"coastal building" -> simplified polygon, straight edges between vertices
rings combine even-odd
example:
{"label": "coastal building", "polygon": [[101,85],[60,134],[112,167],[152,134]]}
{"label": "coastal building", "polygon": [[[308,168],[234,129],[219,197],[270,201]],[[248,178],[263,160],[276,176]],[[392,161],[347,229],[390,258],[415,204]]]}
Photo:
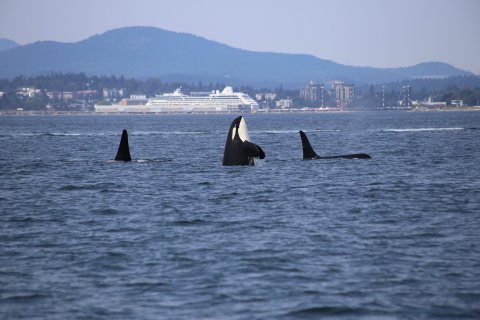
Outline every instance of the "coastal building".
{"label": "coastal building", "polygon": [[88,99],[92,98],[96,96],[97,92],[96,90],[82,90],[78,91],[50,91],[46,92],[46,96],[47,95],[49,99],[56,100],[63,100],[84,99]]}
{"label": "coastal building", "polygon": [[348,84],[341,81],[334,81],[333,85],[335,94],[335,96],[337,107],[343,107],[347,105],[353,101],[355,97],[355,88],[353,84]]}
{"label": "coastal building", "polygon": [[47,95],[49,99],[56,100],[66,100],[73,99],[73,95],[74,96],[72,92],[62,91],[49,91],[45,94]]}
{"label": "coastal building", "polygon": [[411,94],[411,86],[407,85],[402,87],[402,97],[401,106],[405,108],[410,108],[412,107]]}
{"label": "coastal building", "polygon": [[318,85],[315,81],[310,81],[305,87],[300,90],[300,98],[301,98],[307,101],[313,101],[311,102],[319,101],[321,96],[321,91],[323,91],[323,86]]}
{"label": "coastal building", "polygon": [[124,95],[124,89],[108,88],[104,88],[103,91],[103,98],[107,100],[116,100],[123,97]]}
{"label": "coastal building", "polygon": [[147,99],[146,95],[130,95],[130,99],[133,100],[147,100]]}
{"label": "coastal building", "polygon": [[277,109],[278,108],[285,109],[292,108],[293,103],[292,99],[281,99],[276,102]]}
{"label": "coastal building", "polygon": [[[221,92],[217,90],[210,93],[206,92],[201,92],[193,93],[189,95],[182,93],[180,88],[171,93],[166,93],[150,98],[144,103],[140,100],[130,99],[122,100],[120,104],[104,105],[95,105],[95,111],[103,113],[198,113],[221,112],[254,112],[258,110],[258,103],[245,93],[239,92],[234,92],[231,87],[225,87]],[[133,104],[129,104],[133,101],[137,102]]]}
{"label": "coastal building", "polygon": [[275,93],[269,92],[265,92],[267,93],[257,93],[255,96],[257,101],[264,100],[275,100],[277,98],[277,94]]}
{"label": "coastal building", "polygon": [[437,108],[446,107],[446,102],[433,101],[432,98],[433,97],[429,97],[427,101],[424,101],[420,103],[420,105],[425,107],[432,108]]}
{"label": "coastal building", "polygon": [[147,97],[144,95],[131,95],[130,98],[126,99],[125,98],[121,100],[120,101],[118,104],[124,106],[141,105],[145,105],[148,101]]}
{"label": "coastal building", "polygon": [[463,100],[451,100],[450,103],[450,105],[458,107],[462,107],[464,104],[463,105]]}
{"label": "coastal building", "polygon": [[31,98],[35,97],[39,95],[40,95],[41,91],[42,90],[30,87],[21,87],[23,88],[19,88],[17,92],[16,91],[17,96],[21,96]]}
{"label": "coastal building", "polygon": [[62,100],[70,100],[74,99],[74,92],[62,92]]}

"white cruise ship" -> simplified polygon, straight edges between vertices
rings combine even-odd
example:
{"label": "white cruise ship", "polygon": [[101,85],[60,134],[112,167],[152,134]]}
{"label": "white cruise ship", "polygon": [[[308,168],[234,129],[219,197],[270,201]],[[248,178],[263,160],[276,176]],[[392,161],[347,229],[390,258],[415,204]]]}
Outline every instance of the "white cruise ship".
{"label": "white cruise ship", "polygon": [[199,113],[222,112],[255,112],[258,108],[258,103],[247,94],[233,91],[232,87],[225,87],[222,92],[217,91],[211,92],[194,92],[190,95],[183,94],[179,88],[172,93],[167,93],[153,97],[147,100],[124,99],[117,104],[109,105],[95,105],[95,111],[99,113],[180,113]]}

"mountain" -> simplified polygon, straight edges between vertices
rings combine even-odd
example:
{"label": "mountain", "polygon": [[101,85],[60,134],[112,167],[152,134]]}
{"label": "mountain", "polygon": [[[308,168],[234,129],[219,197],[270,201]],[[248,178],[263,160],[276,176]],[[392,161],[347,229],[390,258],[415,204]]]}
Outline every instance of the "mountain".
{"label": "mountain", "polygon": [[347,66],[305,54],[290,54],[267,52],[256,52],[239,49],[190,34],[173,32],[151,27],[127,27],[106,32],[75,43],[62,43],[50,41],[44,41],[17,47],[0,53],[0,78],[10,78],[20,75],[35,75],[56,72],[83,72],[90,75],[122,75],[126,77],[142,78],[157,77],[167,81],[218,81],[235,85],[246,84],[257,86],[272,86],[282,83],[287,86],[298,86],[310,80],[325,81],[333,79],[360,83],[373,83],[402,80],[406,78],[437,76],[466,75],[470,73],[442,63],[427,63],[405,68],[380,68]]}
{"label": "mountain", "polygon": [[390,69],[396,73],[403,75],[406,78],[431,78],[431,79],[462,75],[471,75],[473,74],[463,71],[465,73],[459,73],[460,70],[446,63],[438,62],[428,62],[426,63],[421,63],[410,67],[394,68]]}
{"label": "mountain", "polygon": [[16,42],[8,39],[0,39],[0,52],[3,51],[5,51],[16,47],[19,46]]}

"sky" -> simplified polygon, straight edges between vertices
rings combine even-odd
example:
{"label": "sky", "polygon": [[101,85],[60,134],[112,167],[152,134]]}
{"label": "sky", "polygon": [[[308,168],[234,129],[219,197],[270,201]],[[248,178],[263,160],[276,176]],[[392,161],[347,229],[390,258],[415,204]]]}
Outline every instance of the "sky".
{"label": "sky", "polygon": [[107,0],[0,0],[0,38],[10,39],[22,44],[45,40],[65,42],[76,42],[112,29],[129,26],[152,26],[173,31],[189,33],[232,46],[248,50],[290,53],[303,53],[349,65],[379,67],[397,67],[408,66],[423,62],[436,61],[445,62],[480,75],[480,0],[248,0],[141,0],[129,1]]}

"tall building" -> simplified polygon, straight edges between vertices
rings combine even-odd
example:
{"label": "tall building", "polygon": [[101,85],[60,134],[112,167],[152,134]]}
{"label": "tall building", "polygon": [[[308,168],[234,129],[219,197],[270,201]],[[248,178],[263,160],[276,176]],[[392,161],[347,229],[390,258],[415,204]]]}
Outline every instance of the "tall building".
{"label": "tall building", "polygon": [[326,105],[324,105],[325,99],[325,93],[323,83],[320,87],[321,101],[321,106],[322,108]]}
{"label": "tall building", "polygon": [[315,83],[314,81],[310,81],[304,88],[300,90],[300,97],[305,100],[308,101],[319,101],[321,96],[321,91],[320,86]]}
{"label": "tall building", "polygon": [[355,88],[353,84],[347,84],[343,82],[339,81],[335,81],[334,83],[334,87],[336,102],[338,107],[343,107],[347,105],[353,101],[355,97]]}
{"label": "tall building", "polygon": [[409,108],[412,106],[411,99],[411,86],[407,85],[402,87],[402,107]]}
{"label": "tall building", "polygon": [[385,109],[385,85],[380,86],[382,87],[382,109]]}

